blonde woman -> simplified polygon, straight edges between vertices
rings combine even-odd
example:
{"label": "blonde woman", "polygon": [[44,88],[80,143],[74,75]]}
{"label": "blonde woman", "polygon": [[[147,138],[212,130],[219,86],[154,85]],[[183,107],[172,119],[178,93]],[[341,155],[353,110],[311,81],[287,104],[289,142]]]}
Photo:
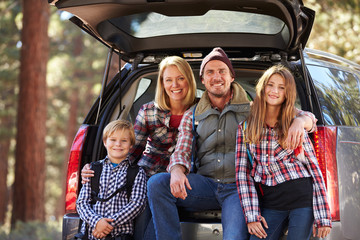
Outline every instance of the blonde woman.
{"label": "blonde woman", "polygon": [[[187,61],[180,57],[176,56],[171,56],[163,59],[159,65],[159,71],[155,96],[155,101],[144,104],[139,111],[135,121],[134,127],[136,139],[135,144],[129,153],[128,157],[130,162],[137,162],[145,171],[148,178],[157,173],[162,172],[166,172],[170,157],[176,146],[179,125],[185,111],[195,103],[196,83],[191,67]],[[149,210],[148,204],[145,210],[135,222],[135,240],[142,239],[155,239],[152,225],[150,208]],[[88,164],[83,167],[82,174],[83,183],[89,181],[89,177],[93,177],[93,173]]]}
{"label": "blonde woman", "polygon": [[177,56],[172,56],[164,59],[159,66],[159,72],[155,97],[155,101],[143,105],[139,111],[135,123],[136,144],[130,152],[130,160],[134,161],[140,157],[138,165],[145,169],[148,177],[160,172],[165,172],[168,165],[170,156],[175,147],[178,133],[178,128],[183,115],[186,110],[195,103],[196,84],[194,76],[191,68],[187,61]]}

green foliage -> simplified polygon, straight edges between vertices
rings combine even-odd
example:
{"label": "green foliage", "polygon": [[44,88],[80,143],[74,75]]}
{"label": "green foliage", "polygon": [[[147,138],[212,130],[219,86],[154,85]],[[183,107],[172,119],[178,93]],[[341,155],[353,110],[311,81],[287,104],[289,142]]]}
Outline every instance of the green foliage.
{"label": "green foliage", "polygon": [[[47,122],[38,124],[46,124],[47,128],[46,144],[46,188],[45,195],[46,199],[45,208],[47,219],[53,216],[58,217],[57,209],[65,207],[63,202],[60,206],[58,200],[63,192],[62,185],[64,179],[61,169],[66,164],[68,154],[66,137],[69,117],[70,101],[74,89],[79,89],[79,96],[77,120],[79,126],[99,92],[93,90],[93,85],[101,82],[107,51],[105,47],[84,33],[68,20],[61,17],[62,12],[57,11],[52,7],[49,27],[50,47],[50,57],[48,65],[47,77],[48,91]],[[0,57],[0,141],[6,141],[11,142],[10,156],[1,156],[5,161],[14,159],[14,155],[16,128],[15,123],[17,108],[18,82],[20,63],[22,17],[21,0],[0,1]],[[8,187],[12,184],[14,171],[12,162],[9,166],[9,176]]]}
{"label": "green foliage", "polygon": [[46,156],[47,166],[46,199],[46,211],[48,216],[56,215],[56,209],[65,207],[63,202],[60,206],[58,201],[63,191],[62,186],[64,182],[64,177],[61,170],[66,165],[69,152],[67,138],[69,123],[69,116],[71,105],[71,99],[75,93],[79,96],[77,104],[78,111],[76,115],[77,122],[76,131],[83,120],[98,94],[92,90],[94,84],[101,82],[106,58],[107,50],[104,46],[83,32],[65,17],[67,12],[55,11],[55,8],[51,8],[52,12],[50,20],[49,30],[50,44],[50,58],[48,64],[47,82],[48,88],[48,107],[47,134],[46,141],[47,145]]}
{"label": "green foliage", "polygon": [[308,44],[308,47],[332,53],[338,55],[355,62],[360,63],[360,48],[358,48],[360,32],[360,0],[333,1],[329,0],[322,0],[318,1],[314,0],[303,1],[306,6],[316,11],[316,16],[314,26],[312,30]]}
{"label": "green foliage", "polygon": [[340,0],[342,1],[334,0],[319,0],[313,1],[315,0],[304,1],[306,2],[304,3],[309,2],[313,3],[316,2],[326,11],[333,9],[341,9],[351,11],[355,13],[360,13],[360,0]]}
{"label": "green foliage", "polygon": [[19,40],[19,36],[20,31],[17,27],[15,21],[16,17],[20,14],[20,7],[18,1],[6,2],[0,2],[0,49],[0,87],[1,91],[0,102],[0,140],[5,140],[14,137],[14,125],[9,126],[6,122],[9,118],[14,119],[16,114],[15,108],[17,99],[15,93],[17,90],[17,78],[19,71],[19,48],[16,46]]}
{"label": "green foliage", "polygon": [[23,239],[30,240],[52,240],[61,239],[61,227],[60,223],[52,222],[46,224],[41,222],[33,221],[35,222],[29,222],[25,223],[21,222],[17,222],[15,228],[9,233],[2,228],[0,228],[0,240],[25,240]]}
{"label": "green foliage", "polygon": [[[0,63],[0,87],[1,91],[0,100],[0,144],[1,158],[0,162],[2,166],[2,174],[9,172],[7,179],[7,185],[9,186],[13,181],[13,171],[8,171],[6,161],[8,161],[9,165],[13,166],[14,152],[14,143],[16,133],[15,126],[18,85],[18,78],[20,62],[19,59],[20,50],[17,46],[20,39],[20,30],[18,27],[16,20],[21,13],[20,5],[20,1],[13,0],[15,1],[0,1]],[[1,198],[5,195],[4,191],[7,191],[7,186],[1,186]],[[12,162],[10,164],[10,158]]]}

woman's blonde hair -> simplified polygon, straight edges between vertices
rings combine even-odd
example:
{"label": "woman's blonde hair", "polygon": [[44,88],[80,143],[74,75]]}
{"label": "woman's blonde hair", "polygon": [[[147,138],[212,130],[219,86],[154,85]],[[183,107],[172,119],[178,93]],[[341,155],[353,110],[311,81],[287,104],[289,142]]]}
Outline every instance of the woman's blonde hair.
{"label": "woman's blonde hair", "polygon": [[294,78],[290,70],[285,67],[281,65],[274,65],[264,72],[257,85],[256,86],[256,97],[253,103],[251,108],[249,117],[247,119],[247,127],[245,131],[246,141],[254,143],[258,143],[262,136],[263,132],[263,128],[266,127],[265,119],[266,111],[266,106],[267,108],[265,93],[265,88],[269,80],[274,74],[278,74],[284,79],[285,83],[285,99],[282,104],[280,112],[278,117],[278,121],[275,126],[275,130],[277,133],[279,138],[279,142],[282,147],[286,147],[285,141],[288,133],[289,128],[295,115],[296,86]]}
{"label": "woman's blonde hair", "polygon": [[103,141],[105,142],[107,139],[109,137],[115,132],[119,130],[128,130],[129,134],[130,141],[131,145],[134,145],[135,143],[135,135],[133,126],[129,121],[125,120],[114,120],[107,124],[103,131]]}
{"label": "woman's blonde hair", "polygon": [[155,101],[160,109],[165,110],[171,110],[170,99],[164,88],[163,78],[163,74],[165,70],[168,66],[176,66],[183,75],[187,81],[189,86],[188,92],[184,100],[184,104],[188,107],[194,104],[195,100],[196,87],[196,83],[194,75],[192,70],[188,62],[184,59],[180,57],[176,56],[170,56],[163,59],[159,65],[159,71],[156,90],[155,97]]}

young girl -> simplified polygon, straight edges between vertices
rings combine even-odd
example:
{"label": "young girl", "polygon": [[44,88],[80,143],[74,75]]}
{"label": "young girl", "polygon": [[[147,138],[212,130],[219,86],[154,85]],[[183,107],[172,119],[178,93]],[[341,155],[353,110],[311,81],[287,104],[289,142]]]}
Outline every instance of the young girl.
{"label": "young girl", "polygon": [[316,159],[314,149],[306,131],[303,132],[305,140],[302,146],[294,150],[289,150],[285,140],[288,134],[289,127],[295,116],[295,111],[296,88],[294,78],[288,69],[279,64],[268,69],[260,79],[256,87],[257,95],[252,106],[250,114],[246,122],[239,124],[237,135],[236,156],[236,174],[238,191],[251,239],[279,239],[285,227],[288,226],[288,240],[298,239],[302,240],[309,239],[313,228],[313,235],[323,238],[329,234],[331,226],[331,218],[324,181]]}

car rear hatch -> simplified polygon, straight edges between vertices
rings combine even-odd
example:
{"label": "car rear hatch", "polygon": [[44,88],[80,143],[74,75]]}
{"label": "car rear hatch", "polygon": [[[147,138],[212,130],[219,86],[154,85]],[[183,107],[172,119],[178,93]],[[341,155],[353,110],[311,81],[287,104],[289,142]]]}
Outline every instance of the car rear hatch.
{"label": "car rear hatch", "polygon": [[196,57],[200,58],[212,48],[216,46],[224,48],[231,58],[232,53],[237,57],[252,57],[257,53],[268,52],[285,55],[288,60],[296,60],[300,58],[299,49],[305,46],[312,28],[315,12],[303,6],[302,0],[169,0],[48,0],[59,9],[73,14],[72,21],[82,29],[109,47],[120,53],[122,58],[127,61],[133,61],[135,57],[141,55],[143,61],[151,61],[158,57],[171,54],[179,55],[185,57]]}

